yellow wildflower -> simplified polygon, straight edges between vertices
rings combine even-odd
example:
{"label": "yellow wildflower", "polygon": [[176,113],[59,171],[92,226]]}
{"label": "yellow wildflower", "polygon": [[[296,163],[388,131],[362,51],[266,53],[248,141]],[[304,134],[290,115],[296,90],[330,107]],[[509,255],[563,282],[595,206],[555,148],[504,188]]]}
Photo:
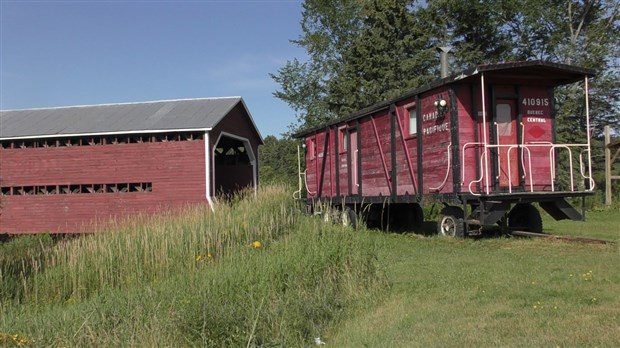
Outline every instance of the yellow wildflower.
{"label": "yellow wildflower", "polygon": [[588,271],[588,272],[583,274],[582,276],[584,281],[592,281],[593,279],[593,275],[592,271]]}
{"label": "yellow wildflower", "polygon": [[255,248],[256,249],[261,248],[262,244],[259,240],[255,241],[251,243],[251,247]]}

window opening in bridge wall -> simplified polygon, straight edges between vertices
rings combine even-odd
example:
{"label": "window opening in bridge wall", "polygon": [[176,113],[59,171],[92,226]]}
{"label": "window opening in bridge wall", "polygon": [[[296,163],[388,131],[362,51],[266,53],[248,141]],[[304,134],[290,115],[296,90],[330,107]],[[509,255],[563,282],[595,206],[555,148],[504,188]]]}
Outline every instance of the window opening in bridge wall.
{"label": "window opening in bridge wall", "polygon": [[176,133],[172,132],[170,133],[155,133],[133,134],[108,136],[110,135],[79,137],[62,137],[50,139],[24,140],[4,140],[0,141],[0,148],[5,150],[14,149],[51,148],[81,146],[110,145],[127,144],[136,144],[162,142],[185,141],[204,140],[204,132],[192,132]]}
{"label": "window opening in bridge wall", "polygon": [[139,183],[117,183],[95,184],[82,184],[60,185],[17,186],[6,186],[0,187],[0,195],[4,196],[21,195],[51,195],[94,194],[117,193],[127,193],[136,192],[143,193],[152,192],[152,182],[141,182]]}

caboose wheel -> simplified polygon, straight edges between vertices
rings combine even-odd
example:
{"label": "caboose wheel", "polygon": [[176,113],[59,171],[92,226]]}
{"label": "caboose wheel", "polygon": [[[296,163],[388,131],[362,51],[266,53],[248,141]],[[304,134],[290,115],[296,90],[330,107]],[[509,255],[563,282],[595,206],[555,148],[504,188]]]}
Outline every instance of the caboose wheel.
{"label": "caboose wheel", "polygon": [[516,230],[529,232],[542,233],[543,229],[541,216],[538,210],[530,204],[522,203],[514,206],[508,214],[508,226],[510,230]]}
{"label": "caboose wheel", "polygon": [[439,214],[438,219],[438,234],[441,235],[455,237],[464,237],[464,227],[463,220],[464,214],[462,208],[452,206],[448,206],[443,208]]}

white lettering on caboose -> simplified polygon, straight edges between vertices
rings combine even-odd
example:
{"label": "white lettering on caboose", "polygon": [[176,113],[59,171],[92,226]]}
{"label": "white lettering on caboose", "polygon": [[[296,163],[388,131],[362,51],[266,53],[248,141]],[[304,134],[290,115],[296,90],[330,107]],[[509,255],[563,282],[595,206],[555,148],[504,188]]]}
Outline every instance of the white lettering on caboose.
{"label": "white lettering on caboose", "polygon": [[423,134],[426,135],[432,134],[438,132],[448,131],[449,130],[448,123],[446,122],[439,125],[433,125],[428,127],[424,127],[423,130]]}
{"label": "white lettering on caboose", "polygon": [[526,120],[529,123],[545,123],[548,121],[544,118],[534,117],[527,117]]}
{"label": "white lettering on caboose", "polygon": [[436,111],[432,112],[426,113],[422,115],[422,120],[423,122],[433,120],[438,118],[439,116],[438,112]]}

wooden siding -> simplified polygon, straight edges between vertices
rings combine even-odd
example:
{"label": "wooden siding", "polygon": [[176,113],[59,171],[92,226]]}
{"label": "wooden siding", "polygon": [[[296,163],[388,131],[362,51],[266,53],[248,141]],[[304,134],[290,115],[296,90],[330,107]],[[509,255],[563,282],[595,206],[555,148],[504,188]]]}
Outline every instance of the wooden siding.
{"label": "wooden siding", "polygon": [[242,104],[237,104],[227,115],[224,119],[220,121],[216,127],[210,132],[210,137],[213,145],[214,145],[222,131],[248,139],[251,143],[255,156],[257,156],[257,152],[258,146],[262,144],[262,141],[259,134],[251,121]]}
{"label": "wooden siding", "polygon": [[448,193],[453,192],[453,180],[454,168],[448,160],[448,148],[451,144],[451,113],[447,110],[442,117],[433,103],[441,98],[446,100],[448,107],[451,102],[447,88],[435,90],[421,96],[422,137],[423,159],[423,174],[424,180],[423,193]]}
{"label": "wooden siding", "polygon": [[396,195],[415,195],[417,188],[417,137],[421,136],[419,132],[414,136],[410,136],[408,127],[409,123],[409,107],[415,107],[412,99],[406,99],[396,105],[394,122],[395,132],[395,138],[397,185]]}
{"label": "wooden siding", "polygon": [[[448,92],[445,88],[423,96],[420,107],[415,104],[415,98],[404,99],[396,104],[393,109],[383,109],[359,120],[360,143],[359,148],[359,159],[361,171],[359,180],[362,197],[389,197],[393,195],[413,197],[420,193],[418,178],[418,137],[422,137],[424,170],[424,193],[453,192],[452,177],[452,168],[448,166],[448,156],[447,149],[450,143],[450,112],[446,113],[443,117],[439,117],[434,103],[440,95],[448,101]],[[342,145],[346,139],[343,135],[347,129],[356,130],[358,124],[354,121],[335,125],[329,128],[329,141],[325,160],[324,155],[326,131],[316,131],[306,137],[306,176],[309,198],[324,197],[332,198],[356,195],[356,187],[352,187],[358,180],[354,178],[349,178],[349,174],[355,172],[348,166],[355,164],[350,149],[345,150]],[[423,119],[417,123],[422,125],[413,136],[409,134],[409,108],[417,108],[422,111],[416,116]],[[397,183],[395,192],[393,186],[394,179]]]}
{"label": "wooden siding", "polygon": [[[505,195],[509,193],[550,192],[553,179],[551,175],[558,153],[568,150],[560,144],[555,146],[555,118],[553,110],[553,86],[566,83],[566,78],[575,79],[577,71],[547,69],[539,70],[520,70],[526,65],[516,64],[500,70],[490,69],[485,76],[484,107],[482,102],[481,75],[469,77],[464,75],[452,80],[440,80],[436,83],[408,93],[398,98],[363,109],[340,122],[328,122],[323,130],[317,128],[299,135],[305,137],[306,153],[306,176],[309,198],[331,198],[339,200],[351,194],[356,203],[381,201],[401,203],[419,200],[426,196],[452,203],[461,198],[469,199],[482,193]],[[359,133],[358,158],[348,149],[342,148],[343,130],[352,129]],[[417,108],[417,134],[409,134],[409,108]],[[444,99],[448,105],[444,113],[439,112],[435,102]],[[359,172],[360,195],[356,197],[357,176],[351,176]],[[583,146],[570,148],[575,158]]]}
{"label": "wooden siding", "polygon": [[[335,131],[329,129],[329,132],[322,131],[318,131],[306,139],[306,147],[311,153],[305,157],[308,159],[307,165],[306,178],[308,185],[309,197],[313,198],[319,196],[319,189],[322,197],[335,197],[336,193],[335,186],[334,150],[333,152]],[[325,141],[328,137],[329,142],[326,147]]]}
{"label": "wooden siding", "polygon": [[[520,103],[522,108],[523,138],[525,144],[544,144],[553,142],[554,125],[555,121],[551,110],[553,98],[548,87],[528,87],[522,89],[522,97]],[[528,153],[524,154],[525,158],[524,165],[526,174],[525,183],[526,189],[530,188],[530,182],[532,182],[534,189],[538,191],[551,189],[551,171],[552,161],[550,147],[544,146],[530,148],[530,152],[532,176],[529,176],[529,168]]]}
{"label": "wooden siding", "polygon": [[[493,124],[495,113],[490,106],[493,102],[492,96],[487,96],[487,127],[483,129],[482,120],[482,97],[479,85],[462,84],[452,86],[454,93],[447,87],[439,88],[420,95],[416,106],[414,96],[397,102],[391,111],[387,108],[356,120],[330,126],[327,131],[316,131],[305,137],[306,151],[306,176],[309,198],[323,197],[332,198],[350,196],[350,183],[356,183],[355,179],[349,178],[351,154],[342,147],[342,142],[346,139],[343,135],[346,129],[354,129],[359,122],[360,140],[361,198],[370,197],[410,196],[435,194],[481,192],[485,185],[483,147],[479,145],[483,140],[483,131],[489,144],[496,144],[489,126]],[[493,86],[497,100],[513,100],[514,114],[518,119],[513,121],[513,127],[519,126],[526,144],[551,142],[553,138],[553,120],[550,107],[544,100],[550,100],[549,89],[543,86],[524,87],[508,85]],[[526,175],[523,180],[527,191],[533,179],[534,191],[547,190],[550,185],[550,162],[549,147],[531,147],[531,154],[533,175],[529,175],[529,157],[524,153]],[[502,148],[504,163],[489,153],[487,160],[489,167],[489,182],[492,188],[499,183],[497,174],[493,172],[494,160],[499,165],[507,165],[507,148]],[[409,109],[417,106],[419,128],[414,136],[409,134]],[[447,101],[448,109],[440,116],[434,103],[441,98]],[[418,169],[418,137],[421,137],[423,167]],[[422,170],[423,186],[419,193],[418,172]],[[328,150],[324,152],[326,133],[329,137]],[[511,156],[518,156],[517,148],[510,151]],[[517,181],[516,165],[513,169],[513,176]],[[393,193],[393,180],[398,183]],[[517,120],[522,120],[524,126],[520,126]],[[394,139],[392,139],[392,127],[394,127]],[[450,146],[450,159],[447,151]],[[455,192],[454,187],[461,188]]]}
{"label": "wooden siding", "polygon": [[[459,161],[461,172],[461,192],[469,192],[469,184],[479,179],[480,175],[480,161],[481,147],[475,144],[481,142],[481,136],[476,128],[478,122],[481,122],[482,118],[477,112],[474,112],[474,104],[472,88],[479,92],[479,86],[463,85],[458,91],[458,108],[460,136],[458,147],[459,153]],[[471,187],[473,192],[478,192],[480,185],[473,184]]]}
{"label": "wooden siding", "polygon": [[[218,139],[223,132],[247,139],[251,145],[251,149],[254,155],[256,161],[255,163],[258,182],[258,163],[259,161],[258,146],[262,144],[262,140],[258,132],[242,104],[238,103],[227,115],[210,133],[211,148],[214,148]],[[214,156],[211,156],[211,170],[210,177],[212,178],[221,170],[216,170],[214,160]],[[239,178],[247,182],[248,168],[242,168],[241,171],[245,174],[239,174]],[[216,191],[215,182],[211,181],[211,193]],[[227,185],[232,185],[229,179]],[[218,176],[216,175],[216,181]]]}
{"label": "wooden siding", "polygon": [[389,110],[385,110],[376,114],[361,121],[361,126],[362,150],[363,155],[361,159],[362,177],[363,195],[374,196],[382,196],[389,197],[391,193],[392,176],[391,171],[392,166],[391,153],[390,120]]}
{"label": "wooden siding", "polygon": [[180,208],[188,204],[205,203],[205,140],[61,147],[57,148],[0,149],[0,185],[6,186],[62,185],[81,184],[152,182],[152,192],[100,193],[2,196],[0,211],[0,233],[73,232],[93,232],[91,224],[136,213],[151,213],[166,209]]}

